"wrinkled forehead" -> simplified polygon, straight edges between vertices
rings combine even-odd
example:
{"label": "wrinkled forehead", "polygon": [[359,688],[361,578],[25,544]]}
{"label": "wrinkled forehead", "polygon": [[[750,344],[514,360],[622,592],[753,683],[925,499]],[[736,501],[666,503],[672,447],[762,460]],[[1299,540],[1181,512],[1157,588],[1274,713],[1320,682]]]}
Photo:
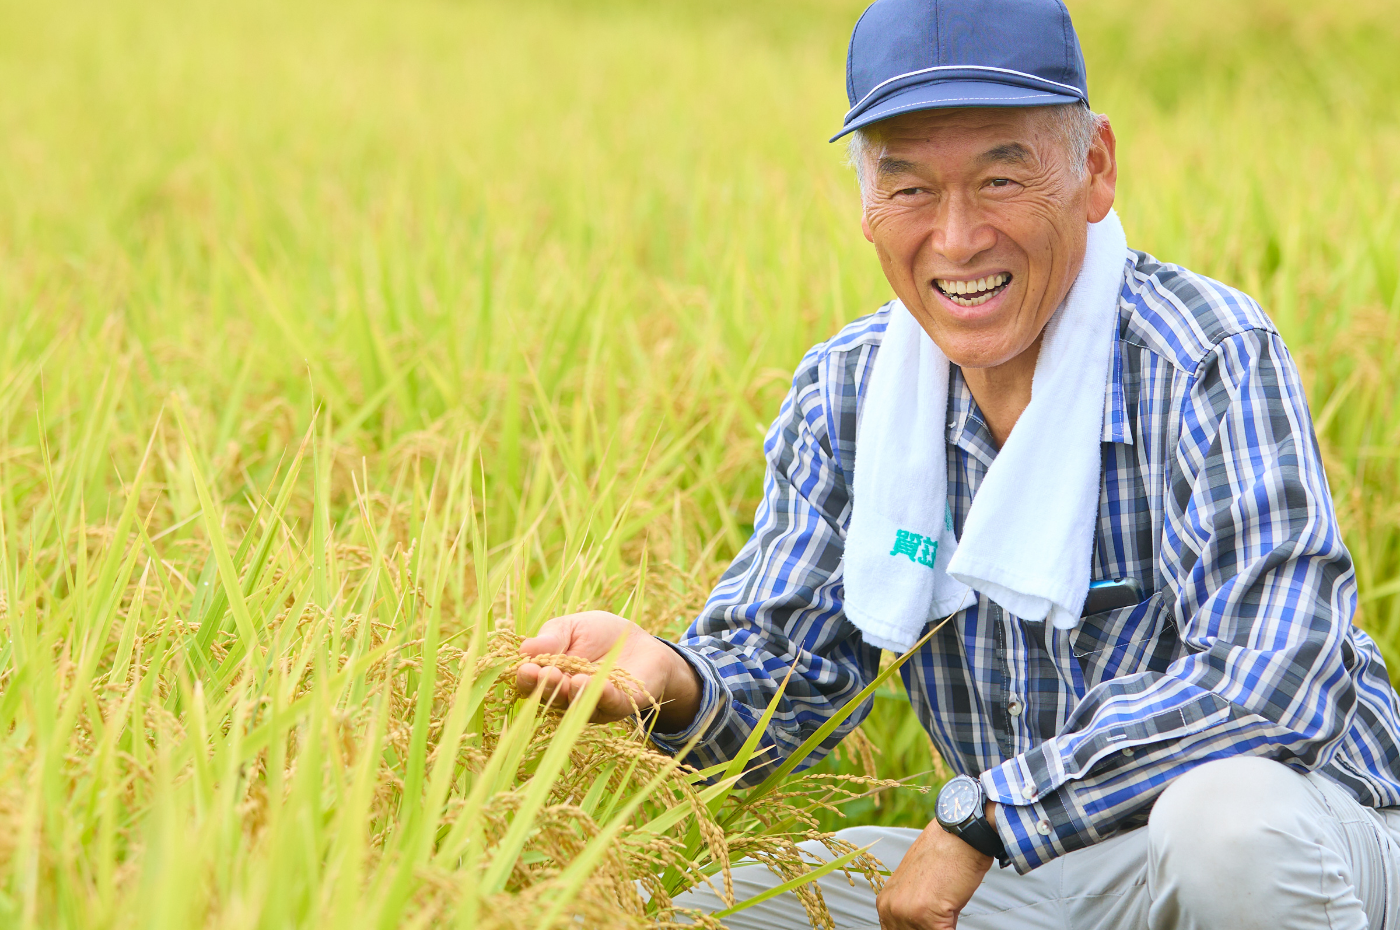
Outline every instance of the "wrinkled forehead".
{"label": "wrinkled forehead", "polygon": [[922,163],[945,168],[977,168],[989,163],[1014,163],[1026,166],[1053,162],[1060,156],[1062,148],[1046,112],[1036,109],[969,108],[957,110],[938,110],[906,114],[866,127],[864,153],[869,161],[893,160],[907,166]]}
{"label": "wrinkled forehead", "polygon": [[1049,119],[1048,108],[1020,108],[980,107],[970,108],[927,110],[899,115],[867,126],[863,131],[869,141],[883,145],[910,144],[983,140],[996,137],[1000,140],[1021,142],[1029,147],[1045,140]]}

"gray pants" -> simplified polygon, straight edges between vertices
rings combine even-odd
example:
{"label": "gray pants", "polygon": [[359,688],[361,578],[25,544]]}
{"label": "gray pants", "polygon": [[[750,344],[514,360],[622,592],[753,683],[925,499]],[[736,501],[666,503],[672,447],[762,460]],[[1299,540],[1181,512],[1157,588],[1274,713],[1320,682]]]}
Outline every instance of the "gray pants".
{"label": "gray pants", "polygon": [[[1174,781],[1157,801],[1147,826],[1057,858],[1024,876],[993,866],[958,921],[965,930],[1072,928],[1076,930],[1294,928],[1400,930],[1400,808],[1373,810],[1360,805],[1336,783],[1318,773],[1304,776],[1268,759],[1241,757],[1206,763]],[[879,927],[874,894],[862,878],[852,887],[840,872],[821,880],[821,889],[839,930],[874,930]],[[730,930],[781,930],[809,926],[800,902],[789,892],[726,919]],[[892,871],[920,833],[910,828],[854,827],[838,835],[858,845],[875,844],[874,851]],[[734,869],[735,896],[742,900],[778,883],[762,865],[744,865]],[[677,905],[715,911],[723,907],[715,893],[702,887],[677,898]]]}

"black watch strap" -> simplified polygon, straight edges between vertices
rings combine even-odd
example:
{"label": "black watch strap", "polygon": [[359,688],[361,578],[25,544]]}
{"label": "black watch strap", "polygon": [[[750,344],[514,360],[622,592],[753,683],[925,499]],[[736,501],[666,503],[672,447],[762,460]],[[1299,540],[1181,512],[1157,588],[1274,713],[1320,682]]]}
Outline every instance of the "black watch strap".
{"label": "black watch strap", "polygon": [[987,820],[985,814],[979,813],[961,826],[956,831],[959,836],[975,849],[992,858],[1006,859],[1006,854],[1004,843],[995,829]]}

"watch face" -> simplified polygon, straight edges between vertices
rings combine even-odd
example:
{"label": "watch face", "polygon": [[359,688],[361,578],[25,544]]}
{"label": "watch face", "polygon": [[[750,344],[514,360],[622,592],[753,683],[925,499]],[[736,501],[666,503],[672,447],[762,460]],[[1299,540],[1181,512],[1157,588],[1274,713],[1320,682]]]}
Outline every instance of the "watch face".
{"label": "watch face", "polygon": [[949,825],[957,825],[966,820],[976,812],[976,807],[981,798],[980,786],[970,778],[962,775],[948,782],[938,796],[936,806],[936,815],[940,822]]}

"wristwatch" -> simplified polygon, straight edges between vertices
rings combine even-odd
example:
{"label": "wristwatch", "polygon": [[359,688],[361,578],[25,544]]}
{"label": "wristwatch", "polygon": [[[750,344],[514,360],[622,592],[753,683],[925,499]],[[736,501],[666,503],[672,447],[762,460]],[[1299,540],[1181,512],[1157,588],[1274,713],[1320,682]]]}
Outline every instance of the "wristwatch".
{"label": "wristwatch", "polygon": [[996,830],[988,821],[985,814],[986,796],[979,781],[966,775],[958,775],[947,782],[940,791],[936,799],[935,812],[937,822],[945,830],[960,837],[975,849],[993,858],[1002,859],[1006,857],[1005,846]]}

